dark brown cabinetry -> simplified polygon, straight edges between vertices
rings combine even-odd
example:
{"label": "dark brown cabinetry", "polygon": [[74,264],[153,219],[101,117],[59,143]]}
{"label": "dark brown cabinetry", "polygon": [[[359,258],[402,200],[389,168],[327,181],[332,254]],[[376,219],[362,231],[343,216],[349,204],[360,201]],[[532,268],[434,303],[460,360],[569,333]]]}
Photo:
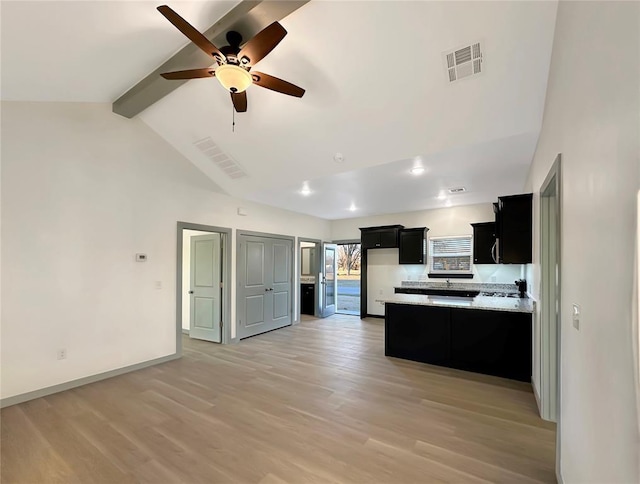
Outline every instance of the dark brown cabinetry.
{"label": "dark brown cabinetry", "polygon": [[425,242],[426,233],[428,229],[424,226],[419,228],[403,229],[399,230],[399,264],[425,264],[426,259]]}
{"label": "dark brown cabinetry", "polygon": [[512,263],[519,264],[532,263],[532,194],[522,194],[510,196],[500,197],[498,203],[494,205],[497,243],[496,250],[498,262],[508,264]]}
{"label": "dark brown cabinetry", "polygon": [[450,308],[410,305],[386,304],[385,343],[385,355],[437,365],[446,366],[450,359]]}
{"label": "dark brown cabinetry", "polygon": [[474,264],[496,264],[496,258],[495,249],[496,243],[496,226],[495,222],[484,222],[471,224],[473,228],[473,260]]}
{"label": "dark brown cabinetry", "polygon": [[301,286],[301,314],[304,314],[314,316],[315,314],[315,284],[302,283]]}
{"label": "dark brown cabinetry", "polygon": [[399,243],[399,230],[405,228],[401,225],[392,225],[390,226],[382,226],[376,227],[360,228],[361,232],[361,242],[363,250],[381,248],[397,248]]}
{"label": "dark brown cabinetry", "polygon": [[451,308],[451,341],[450,366],[459,369],[524,381],[530,381],[532,365],[531,340],[531,315],[527,313],[519,313],[499,311],[475,310]]}
{"label": "dark brown cabinetry", "polygon": [[387,303],[385,310],[385,355],[464,370],[530,382],[532,365],[531,314],[512,312]]}

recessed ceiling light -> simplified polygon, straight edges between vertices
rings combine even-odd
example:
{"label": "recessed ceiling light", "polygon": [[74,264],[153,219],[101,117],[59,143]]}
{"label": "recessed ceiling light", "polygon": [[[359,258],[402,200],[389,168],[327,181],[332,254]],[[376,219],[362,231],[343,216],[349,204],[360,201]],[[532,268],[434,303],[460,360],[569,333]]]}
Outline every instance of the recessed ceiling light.
{"label": "recessed ceiling light", "polygon": [[303,196],[308,196],[312,193],[308,185],[308,184],[304,183],[302,188],[300,192]]}
{"label": "recessed ceiling light", "polygon": [[423,173],[424,173],[425,169],[423,168],[425,167],[417,166],[410,170],[410,173],[413,175],[419,175]]}
{"label": "recessed ceiling light", "polygon": [[452,205],[452,203],[450,199],[448,199],[447,201],[446,199],[445,206],[446,207],[451,207]]}
{"label": "recessed ceiling light", "polygon": [[350,211],[356,211],[357,209],[357,208],[354,203],[352,203],[349,208]]}
{"label": "recessed ceiling light", "polygon": [[445,192],[444,191],[440,191],[437,197],[435,197],[439,200],[446,200],[447,197]]}

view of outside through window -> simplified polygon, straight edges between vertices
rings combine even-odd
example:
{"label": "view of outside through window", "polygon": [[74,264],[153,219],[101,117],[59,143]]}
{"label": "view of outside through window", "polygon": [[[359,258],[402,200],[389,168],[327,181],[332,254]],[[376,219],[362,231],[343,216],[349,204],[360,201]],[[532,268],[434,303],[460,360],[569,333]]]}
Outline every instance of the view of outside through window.
{"label": "view of outside through window", "polygon": [[337,311],[344,314],[360,315],[360,283],[361,261],[361,243],[354,243],[352,244],[338,244],[338,290]]}

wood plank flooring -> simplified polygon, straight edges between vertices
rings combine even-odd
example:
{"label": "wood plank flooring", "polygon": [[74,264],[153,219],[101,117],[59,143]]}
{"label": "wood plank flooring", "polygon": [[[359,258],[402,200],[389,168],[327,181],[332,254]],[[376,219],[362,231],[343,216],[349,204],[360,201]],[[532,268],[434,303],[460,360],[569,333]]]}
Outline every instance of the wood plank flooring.
{"label": "wood plank flooring", "polygon": [[238,345],[225,346],[184,338],[184,358],[1,410],[1,483],[202,483],[318,483],[555,482],[555,426],[539,419],[530,385],[384,357],[382,319],[361,320],[350,316],[336,316],[324,320],[306,319],[299,325],[244,340]]}

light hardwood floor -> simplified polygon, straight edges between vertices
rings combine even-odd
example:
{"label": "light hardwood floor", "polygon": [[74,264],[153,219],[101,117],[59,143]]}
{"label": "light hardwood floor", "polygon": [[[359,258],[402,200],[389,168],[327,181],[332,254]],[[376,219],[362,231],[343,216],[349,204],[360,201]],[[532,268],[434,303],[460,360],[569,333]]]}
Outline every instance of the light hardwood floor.
{"label": "light hardwood floor", "polygon": [[530,385],[385,357],[383,349],[383,320],[336,316],[325,320],[306,319],[301,324],[245,340],[238,345],[224,346],[184,338],[184,358],[1,410],[1,483],[90,482],[116,483],[231,482],[269,484],[319,482],[341,483],[522,482],[554,482],[555,426],[539,419]]}

